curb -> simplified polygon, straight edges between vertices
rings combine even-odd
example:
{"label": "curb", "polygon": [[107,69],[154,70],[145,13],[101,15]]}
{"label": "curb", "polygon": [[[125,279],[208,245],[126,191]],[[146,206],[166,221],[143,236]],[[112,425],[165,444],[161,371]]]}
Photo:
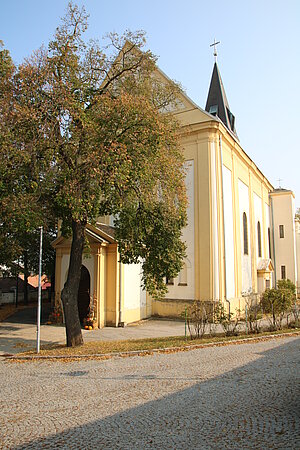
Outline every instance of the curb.
{"label": "curb", "polygon": [[300,331],[296,331],[294,332],[286,333],[262,336],[239,339],[233,340],[214,342],[199,344],[193,344],[185,346],[175,347],[169,347],[153,349],[125,351],[123,352],[99,353],[86,355],[55,355],[51,356],[45,355],[2,355],[5,359],[10,361],[17,360],[31,361],[40,360],[61,360],[66,359],[70,360],[77,359],[108,359],[114,357],[119,357],[142,356],[151,355],[157,353],[173,353],[192,350],[209,347],[213,347],[229,345],[245,344],[250,343],[274,339],[278,338],[298,336],[300,335]]}

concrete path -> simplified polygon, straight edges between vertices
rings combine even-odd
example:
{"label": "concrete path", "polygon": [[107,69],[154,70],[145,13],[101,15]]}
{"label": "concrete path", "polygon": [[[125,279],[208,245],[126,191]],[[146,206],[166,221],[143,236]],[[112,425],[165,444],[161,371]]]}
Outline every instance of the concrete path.
{"label": "concrete path", "polygon": [[[154,320],[150,319],[122,328],[107,327],[90,331],[82,329],[83,337],[85,342],[101,340],[108,341],[171,336],[183,336],[185,333],[185,327],[184,322],[168,320]],[[30,318],[28,312],[26,312],[26,323],[21,323],[19,312],[17,319],[13,316],[0,324],[0,355],[9,354],[16,354],[23,350],[27,350],[36,348],[36,326]],[[64,344],[66,339],[64,326],[46,325],[41,325],[41,345],[46,344],[59,343]]]}

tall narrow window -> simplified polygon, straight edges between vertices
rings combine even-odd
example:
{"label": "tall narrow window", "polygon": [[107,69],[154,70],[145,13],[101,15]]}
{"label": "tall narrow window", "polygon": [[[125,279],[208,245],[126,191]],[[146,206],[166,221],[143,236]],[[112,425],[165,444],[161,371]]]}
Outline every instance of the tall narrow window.
{"label": "tall narrow window", "polygon": [[178,285],[181,286],[187,286],[187,265],[184,263],[183,267],[179,274],[179,281]]}
{"label": "tall narrow window", "polygon": [[284,225],[279,225],[279,234],[280,238],[284,238]]}
{"label": "tall narrow window", "polygon": [[281,279],[286,279],[286,266],[281,266]]}
{"label": "tall narrow window", "polygon": [[268,239],[269,255],[270,260],[271,258],[271,241],[270,228],[268,228]]}
{"label": "tall narrow window", "polygon": [[258,220],[257,227],[257,231],[258,247],[258,257],[262,257],[262,253],[261,238],[261,226],[259,221]]}
{"label": "tall narrow window", "polygon": [[248,255],[248,235],[247,218],[245,211],[243,214],[243,229],[244,247],[244,254]]}

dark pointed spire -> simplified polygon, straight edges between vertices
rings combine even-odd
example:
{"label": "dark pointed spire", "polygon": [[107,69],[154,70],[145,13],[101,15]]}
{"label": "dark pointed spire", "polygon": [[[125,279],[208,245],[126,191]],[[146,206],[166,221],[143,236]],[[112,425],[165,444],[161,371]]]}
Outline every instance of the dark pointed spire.
{"label": "dark pointed spire", "polygon": [[237,138],[235,126],[235,116],[231,113],[227,99],[219,70],[216,62],[215,62],[212,75],[209,91],[206,104],[205,110],[211,114],[218,117],[229,130],[234,133]]}

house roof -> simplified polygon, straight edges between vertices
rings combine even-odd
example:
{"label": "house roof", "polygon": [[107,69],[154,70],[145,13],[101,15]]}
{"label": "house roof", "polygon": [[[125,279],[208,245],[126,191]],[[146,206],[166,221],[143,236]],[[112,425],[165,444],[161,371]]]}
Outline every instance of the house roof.
{"label": "house roof", "polygon": [[[39,279],[39,275],[28,276],[28,284],[35,288],[39,287],[38,286]],[[45,283],[48,283],[48,280],[46,275],[44,273],[41,278],[41,283],[42,287]],[[20,279],[24,280],[24,274],[20,274],[19,277]],[[51,286],[51,283],[50,284]]]}
{"label": "house roof", "polygon": [[226,95],[224,87],[218,67],[217,63],[215,62],[212,75],[211,81],[206,104],[205,110],[211,114],[219,118],[226,127],[237,137],[235,126],[235,116],[231,113],[228,101]]}

